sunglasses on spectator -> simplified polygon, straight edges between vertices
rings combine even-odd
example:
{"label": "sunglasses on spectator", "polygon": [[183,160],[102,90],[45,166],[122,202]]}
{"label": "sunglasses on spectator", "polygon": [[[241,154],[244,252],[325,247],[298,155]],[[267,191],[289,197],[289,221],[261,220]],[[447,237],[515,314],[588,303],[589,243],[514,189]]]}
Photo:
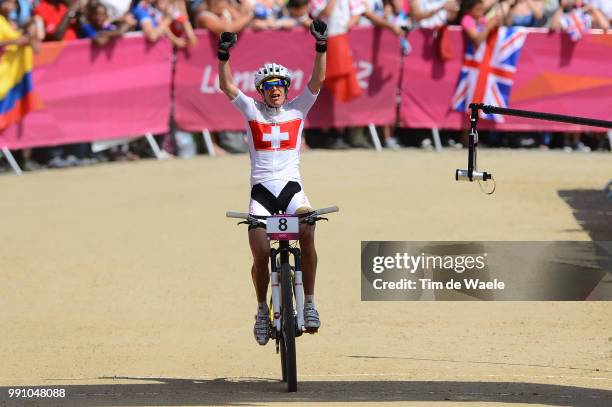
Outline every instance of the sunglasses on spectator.
{"label": "sunglasses on spectator", "polygon": [[270,90],[274,88],[272,87],[287,87],[287,83],[285,80],[279,79],[275,79],[277,80],[273,80],[267,81],[262,83],[261,86],[263,90]]}

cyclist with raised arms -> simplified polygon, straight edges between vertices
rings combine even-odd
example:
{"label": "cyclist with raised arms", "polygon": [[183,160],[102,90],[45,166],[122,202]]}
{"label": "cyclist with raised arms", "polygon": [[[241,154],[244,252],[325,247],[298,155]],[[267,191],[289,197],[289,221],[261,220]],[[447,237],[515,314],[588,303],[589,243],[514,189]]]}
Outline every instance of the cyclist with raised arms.
{"label": "cyclist with raised arms", "polygon": [[[234,84],[229,64],[229,50],[237,41],[236,34],[227,32],[221,34],[218,50],[219,68],[219,86],[245,118],[251,163],[251,193],[249,214],[267,216],[280,213],[295,214],[313,211],[302,187],[299,167],[302,132],[306,115],[315,102],[325,77],[326,66],[327,26],[323,21],[318,20],[311,23],[310,30],[316,41],[316,54],[311,78],[301,94],[288,102],[287,96],[291,81],[291,75],[287,68],[277,63],[266,63],[254,74],[255,87],[263,100],[257,101],[247,96]],[[255,340],[262,346],[269,341],[270,314],[266,299],[269,276],[270,245],[264,228],[249,227],[249,243],[254,259],[251,271],[258,303],[254,329]],[[305,296],[304,315],[304,328],[310,332],[316,332],[320,326],[319,315],[315,307],[314,292],[317,258],[314,242],[314,225],[301,225],[299,241],[302,253],[303,284]]]}

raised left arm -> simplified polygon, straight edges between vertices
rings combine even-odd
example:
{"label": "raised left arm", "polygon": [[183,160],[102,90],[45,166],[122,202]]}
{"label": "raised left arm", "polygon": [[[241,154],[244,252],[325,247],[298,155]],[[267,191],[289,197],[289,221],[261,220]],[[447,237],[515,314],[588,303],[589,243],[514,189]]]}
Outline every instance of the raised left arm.
{"label": "raised left arm", "polygon": [[326,65],[327,37],[327,24],[321,20],[314,20],[310,26],[310,30],[316,41],[316,54],[312,74],[308,85],[309,89],[313,94],[317,94],[322,86],[325,79]]}

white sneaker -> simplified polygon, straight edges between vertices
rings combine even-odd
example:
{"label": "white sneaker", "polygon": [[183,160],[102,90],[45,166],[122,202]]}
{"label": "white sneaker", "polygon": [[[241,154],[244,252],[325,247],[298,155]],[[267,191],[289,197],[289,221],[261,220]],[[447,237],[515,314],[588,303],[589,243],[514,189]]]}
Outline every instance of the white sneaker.
{"label": "white sneaker", "polygon": [[304,307],[304,327],[306,331],[311,332],[317,332],[317,331],[321,324],[320,322],[319,315],[313,303],[307,302]]}
{"label": "white sneaker", "polygon": [[401,149],[401,147],[398,141],[395,137],[389,137],[385,142],[385,147],[392,150],[396,150]]}
{"label": "white sneaker", "polygon": [[426,138],[421,141],[421,148],[427,150],[432,150],[433,148],[431,139],[427,138]]}
{"label": "white sneaker", "polygon": [[588,146],[587,146],[582,142],[578,142],[574,148],[576,151],[583,152],[591,152],[591,148]]}
{"label": "white sneaker", "polygon": [[269,340],[270,336],[270,320],[269,309],[267,305],[261,310],[258,306],[258,311],[255,316],[254,335],[256,340],[259,345],[266,345]]}

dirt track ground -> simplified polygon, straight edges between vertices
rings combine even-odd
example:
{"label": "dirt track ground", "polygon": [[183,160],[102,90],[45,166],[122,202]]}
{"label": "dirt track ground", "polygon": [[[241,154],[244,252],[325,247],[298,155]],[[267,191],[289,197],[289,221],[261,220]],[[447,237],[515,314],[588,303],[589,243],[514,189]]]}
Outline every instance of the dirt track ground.
{"label": "dirt track ground", "polygon": [[[58,386],[67,390],[67,398],[54,404],[72,406],[149,405],[242,405],[358,402],[362,405],[499,405],[612,406],[612,304],[608,302],[477,303],[409,302],[360,302],[360,240],[612,240],[612,208],[600,191],[612,176],[612,157],[608,154],[566,154],[554,152],[482,150],[480,167],[493,171],[498,181],[498,193],[488,198],[476,186],[453,181],[454,169],[465,165],[466,151],[425,152],[406,150],[398,152],[351,151],[347,152],[309,151],[303,155],[302,173],[307,193],[315,206],[339,205],[342,211],[317,229],[320,264],[316,297],[324,325],[319,334],[298,339],[299,393],[288,396],[278,381],[279,363],[272,346],[258,347],[251,336],[254,304],[245,231],[223,215],[227,209],[246,210],[248,202],[248,159],[247,155],[160,162],[150,161],[0,177],[0,355],[0,406],[9,403],[8,389],[15,386]],[[29,405],[49,405],[53,403],[31,400]]]}

